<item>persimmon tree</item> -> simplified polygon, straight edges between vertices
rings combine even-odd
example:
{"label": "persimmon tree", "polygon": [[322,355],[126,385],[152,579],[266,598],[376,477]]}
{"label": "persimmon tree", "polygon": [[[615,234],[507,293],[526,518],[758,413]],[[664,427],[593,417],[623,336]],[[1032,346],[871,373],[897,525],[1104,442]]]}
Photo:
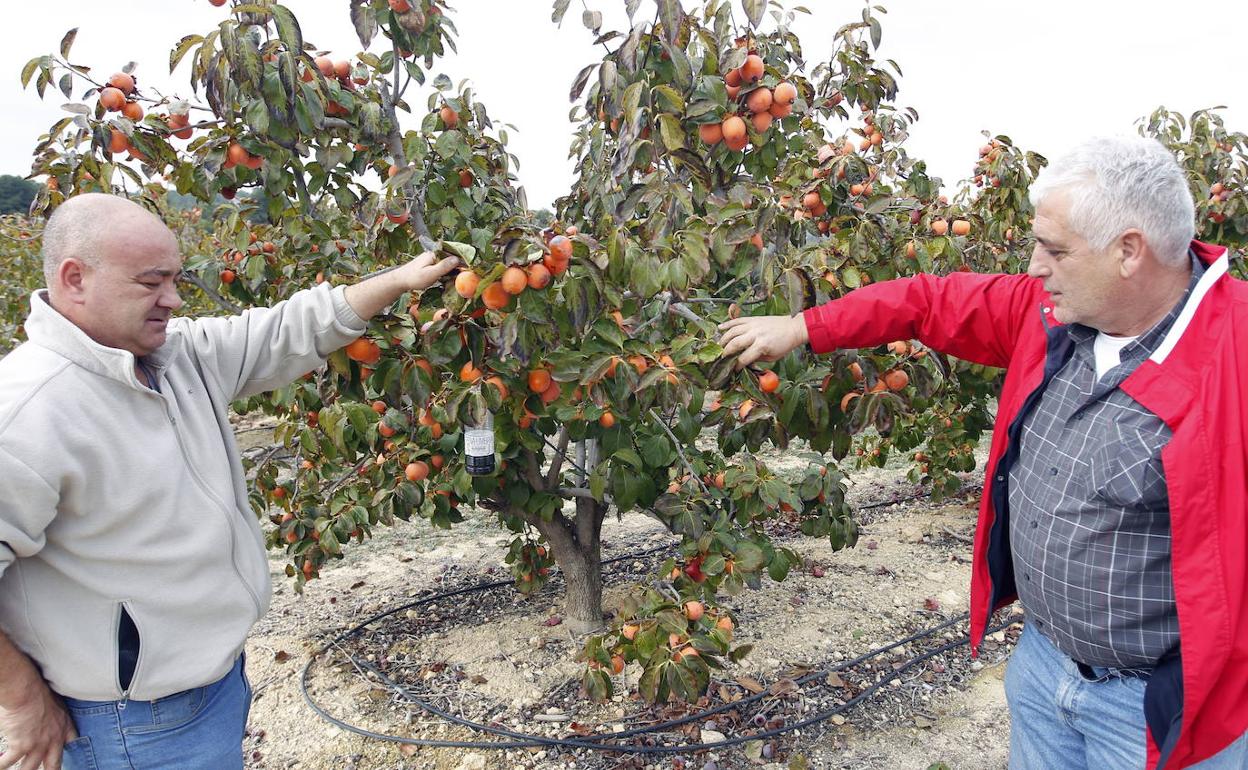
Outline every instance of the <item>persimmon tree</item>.
{"label": "persimmon tree", "polygon": [[0,282],[0,357],[15,347],[23,336],[22,325],[29,308],[29,294],[43,286],[42,261],[38,247],[39,227],[20,215],[4,215],[0,220],[0,275],[5,276]]}
{"label": "persimmon tree", "polygon": [[[581,19],[605,53],[583,68],[570,89],[577,177],[547,226],[528,209],[506,138],[469,86],[432,71],[438,56],[454,46],[455,23],[437,0],[353,0],[349,14],[363,51],[336,58],[304,39],[297,18],[281,4],[260,0],[223,9],[219,26],[176,43],[168,64],[191,72],[187,97],[167,96],[131,64],[107,78],[70,61],[72,31],[55,54],[33,58],[21,75],[41,95],[55,87],[71,102],[36,148],[33,175],[47,177],[36,204],[46,211],[76,192],[101,189],[136,194],[172,216],[172,194],[200,202],[179,230],[196,303],[228,310],[280,301],[312,283],[352,281],[429,249],[460,256],[466,267],[445,286],[401,299],[322,369],[281,390],[234,405],[277,416],[276,446],[254,462],[253,502],[272,517],[269,544],[289,554],[288,573],[300,587],[351,547],[363,547],[378,526],[416,518],[444,528],[462,521],[464,505],[488,510],[513,534],[506,557],[522,593],[542,587],[557,564],[566,580],[566,618],[578,631],[596,631],[585,645],[585,690],[595,698],[611,693],[611,675],[635,662],[646,699],[692,699],[705,690],[712,670],[748,651],[733,644],[734,620],[716,598],[786,577],[802,558],[772,536],[781,527],[852,546],[858,531],[845,500],[846,472],[901,454],[937,496],[955,492],[989,417],[999,372],[953,360],[910,340],[815,358],[801,350],[774,364],[738,372],[717,345],[716,323],[738,314],[794,313],[867,284],[921,271],[1018,270],[1026,260],[1030,214],[1025,190],[1044,159],[989,135],[972,178],[950,198],[904,146],[917,114],[896,105],[900,68],[874,58],[883,29],[871,8],[837,31],[831,59],[806,71],[791,13],[755,0],[710,0],[690,14],[675,0],[624,3],[629,29],[604,31],[600,12],[587,8]],[[600,548],[605,518],[635,512],[651,515],[680,538],[679,552],[629,595],[604,629]],[[1243,138],[1202,114],[1200,141],[1217,143],[1216,158],[1194,155],[1186,162],[1222,235],[1244,245]],[[493,424],[498,464],[492,475],[469,475],[462,446],[466,426]],[[769,465],[768,448],[800,452],[809,462],[795,479]],[[1148,129],[1180,144],[1182,119],[1159,113]],[[560,23],[570,3],[558,0],[553,19]]]}

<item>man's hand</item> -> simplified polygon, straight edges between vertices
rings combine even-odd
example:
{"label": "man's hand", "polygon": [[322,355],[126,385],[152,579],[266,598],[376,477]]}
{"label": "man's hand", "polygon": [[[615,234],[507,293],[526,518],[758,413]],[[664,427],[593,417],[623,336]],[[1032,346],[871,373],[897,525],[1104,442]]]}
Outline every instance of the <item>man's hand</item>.
{"label": "man's hand", "polygon": [[461,264],[457,257],[448,257],[438,260],[432,252],[426,251],[395,271],[404,274],[403,279],[407,286],[407,291],[418,291],[427,288],[435,283],[445,275]]}
{"label": "man's hand", "polygon": [[0,732],[7,741],[8,749],[0,757],[0,770],[7,770],[20,762],[22,770],[59,770],[62,766],[62,751],[65,744],[78,737],[72,721],[58,696],[53,693],[34,669],[27,664],[30,670],[18,675],[29,680],[21,700],[0,706]]}
{"label": "man's hand", "polygon": [[724,355],[729,356],[740,353],[735,368],[740,369],[759,360],[773,362],[783,357],[796,348],[807,343],[809,339],[803,316],[799,315],[793,316],[767,316],[743,317],[727,321],[718,327],[723,333],[719,342],[724,349]]}
{"label": "man's hand", "polygon": [[403,292],[424,290],[461,264],[457,257],[448,257],[439,261],[433,253],[426,251],[405,264],[374,275],[346,288],[345,297],[348,303],[362,319],[367,320],[395,301]]}

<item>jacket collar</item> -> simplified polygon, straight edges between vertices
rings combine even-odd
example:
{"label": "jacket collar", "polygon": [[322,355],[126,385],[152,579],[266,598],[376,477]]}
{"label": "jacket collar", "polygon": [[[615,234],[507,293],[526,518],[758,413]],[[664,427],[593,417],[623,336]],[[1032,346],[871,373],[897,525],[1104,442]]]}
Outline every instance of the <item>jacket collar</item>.
{"label": "jacket collar", "polygon": [[1198,259],[1207,265],[1205,272],[1191,290],[1187,299],[1169,331],[1149,358],[1157,364],[1162,364],[1173,350],[1190,324],[1198,308],[1214,284],[1229,270],[1229,249],[1193,241],[1192,249]]}
{"label": "jacket collar", "polygon": [[[1206,268],[1194,286],[1189,288],[1187,298],[1168,332],[1148,359],[1159,364],[1163,363],[1172,351],[1190,324],[1199,306],[1211,288],[1229,270],[1229,252],[1228,248],[1193,240],[1190,246],[1191,252]],[[1041,320],[1047,333],[1062,325],[1052,318],[1052,303],[1046,292],[1040,302]]]}
{"label": "jacket collar", "polygon": [[[81,368],[104,377],[146,390],[135,376],[135,357],[131,352],[103,345],[95,341],[80,328],[52,307],[47,297],[47,289],[42,289],[30,294],[30,313],[25,323],[25,330],[30,341],[60,355]],[[179,334],[171,329],[163,346],[144,358],[144,362],[159,375],[165,369],[182,342]]]}

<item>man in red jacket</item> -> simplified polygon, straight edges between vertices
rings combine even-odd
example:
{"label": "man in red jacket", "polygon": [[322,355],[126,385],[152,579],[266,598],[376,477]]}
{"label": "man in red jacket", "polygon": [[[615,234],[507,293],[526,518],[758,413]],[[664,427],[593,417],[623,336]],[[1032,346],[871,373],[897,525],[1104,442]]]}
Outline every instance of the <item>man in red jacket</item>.
{"label": "man in red jacket", "polygon": [[1089,140],[1044,170],[1031,188],[1036,245],[1026,275],[919,275],[869,286],[797,316],[741,318],[722,325],[725,355],[739,354],[738,366],[774,360],[807,343],[815,353],[911,338],[963,359],[1006,369],[975,542],[971,605],[972,650],[976,652],[991,613],[1018,598],[1027,613],[1027,624],[1007,671],[1006,690],[1011,716],[1010,767],[1019,770],[1070,768],[1248,769],[1248,376],[1248,286],[1227,276],[1228,250],[1193,241],[1194,204],[1182,171],[1168,151],[1154,140],[1124,137]]}

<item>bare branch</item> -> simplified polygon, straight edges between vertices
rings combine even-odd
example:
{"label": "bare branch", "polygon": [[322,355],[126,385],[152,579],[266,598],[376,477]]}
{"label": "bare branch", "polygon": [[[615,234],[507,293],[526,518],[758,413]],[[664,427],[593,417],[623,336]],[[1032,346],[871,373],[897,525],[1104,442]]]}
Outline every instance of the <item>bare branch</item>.
{"label": "bare branch", "polygon": [[204,283],[195,275],[187,271],[182,271],[179,275],[178,280],[193,285],[199,289],[220,307],[232,313],[237,314],[241,313],[243,308],[230,302]]}
{"label": "bare branch", "polygon": [[569,432],[566,424],[561,430],[558,442],[558,446],[547,475],[547,487],[553,487],[557,486],[570,438]]}
{"label": "bare branch", "polygon": [[535,452],[526,450],[524,454],[525,470],[526,478],[532,488],[536,491],[542,491],[545,487],[537,457]]}
{"label": "bare branch", "polygon": [[645,321],[635,328],[630,336],[635,337],[648,326],[654,323],[667,315],[672,299],[670,292],[664,292],[661,296],[663,300],[663,306],[658,313]]}
{"label": "bare branch", "polygon": [[649,414],[654,420],[664,431],[672,441],[683,463],[687,469],[691,478],[696,479],[705,494],[709,494],[709,490],[704,481],[699,477],[685,453],[680,442],[671,431],[666,422],[657,415],[653,409],[649,409]]}
{"label": "bare branch", "polygon": [[669,307],[669,312],[680,316],[695,323],[707,323],[705,319],[695,313],[682,302],[678,302]]}
{"label": "bare branch", "polygon": [[322,493],[322,497],[327,500],[348,480],[353,476],[357,475],[362,468],[368,463],[373,461],[371,457],[366,457],[337,479]]}
{"label": "bare branch", "polygon": [[[596,500],[590,490],[584,488],[574,487],[559,487],[558,491],[560,495],[566,498],[574,498],[591,499]],[[610,496],[604,496],[604,504],[611,504],[612,501]]]}

